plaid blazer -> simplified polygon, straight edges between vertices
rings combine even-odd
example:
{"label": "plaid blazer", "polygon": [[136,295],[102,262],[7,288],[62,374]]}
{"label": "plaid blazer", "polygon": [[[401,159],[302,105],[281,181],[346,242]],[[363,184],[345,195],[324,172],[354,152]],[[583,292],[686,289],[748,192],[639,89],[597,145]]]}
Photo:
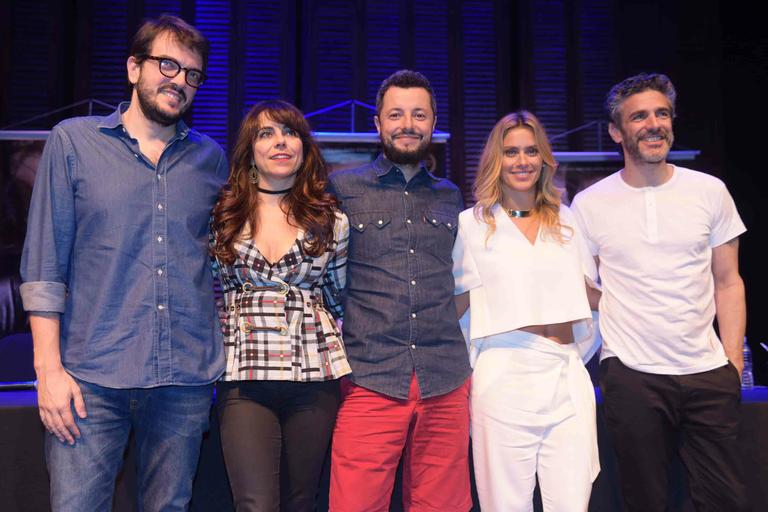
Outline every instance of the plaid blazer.
{"label": "plaid blazer", "polygon": [[287,253],[271,266],[250,239],[235,242],[236,260],[230,265],[213,258],[213,273],[221,283],[223,299],[218,301],[226,358],[226,367],[222,381],[251,380],[316,381],[335,379],[351,372],[339,330],[332,316],[340,318],[342,314],[341,293],[344,287],[349,229],[348,218],[338,211],[334,229],[334,240],[325,253],[317,257],[309,256],[303,249],[304,232],[300,228],[297,239]]}

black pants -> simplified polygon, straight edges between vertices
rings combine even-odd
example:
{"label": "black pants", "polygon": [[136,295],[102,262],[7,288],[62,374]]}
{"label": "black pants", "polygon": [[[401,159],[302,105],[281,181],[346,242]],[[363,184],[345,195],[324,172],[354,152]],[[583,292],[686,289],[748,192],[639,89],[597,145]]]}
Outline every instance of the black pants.
{"label": "black pants", "polygon": [[731,364],[705,372],[687,375],[663,375],[640,372],[626,367],[616,356],[602,361],[600,368],[600,380],[607,429],[616,450],[623,496],[627,511],[662,512],[667,509],[668,473],[673,451],[677,449],[687,471],[692,500],[697,511],[739,512],[749,510],[746,488],[743,481],[738,442],[741,395],[740,383],[737,370]]}
{"label": "black pants", "polygon": [[236,510],[243,511],[275,512],[280,511],[301,512],[314,510],[318,484],[339,404],[339,391],[338,380],[307,383],[271,381],[222,382],[217,385],[217,401],[223,452]]}

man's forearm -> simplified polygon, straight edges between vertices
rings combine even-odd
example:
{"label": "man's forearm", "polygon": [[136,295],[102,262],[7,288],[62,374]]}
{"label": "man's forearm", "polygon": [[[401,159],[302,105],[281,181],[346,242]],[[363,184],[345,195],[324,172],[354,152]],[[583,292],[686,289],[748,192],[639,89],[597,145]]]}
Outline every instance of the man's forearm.
{"label": "man's forearm", "polygon": [[469,292],[465,292],[454,296],[454,300],[456,309],[457,318],[461,318],[469,307],[470,303],[470,296]]}
{"label": "man's forearm", "polygon": [[743,280],[739,279],[728,286],[720,288],[716,287],[715,293],[716,311],[720,337],[727,357],[741,373],[743,367],[743,354],[742,349],[746,323],[746,313],[745,294]]}
{"label": "man's forearm", "polygon": [[60,313],[32,312],[30,315],[30,324],[33,336],[34,356],[34,367],[39,379],[41,374],[47,371],[61,368],[60,343]]}
{"label": "man's forearm", "polygon": [[80,431],[71,410],[73,405],[78,418],[85,418],[87,414],[86,407],[79,386],[62,366],[59,341],[60,337],[60,315],[56,313],[32,313],[30,315],[34,347],[34,365],[37,376],[38,406],[41,419],[46,429],[61,441],[73,445],[80,436]]}

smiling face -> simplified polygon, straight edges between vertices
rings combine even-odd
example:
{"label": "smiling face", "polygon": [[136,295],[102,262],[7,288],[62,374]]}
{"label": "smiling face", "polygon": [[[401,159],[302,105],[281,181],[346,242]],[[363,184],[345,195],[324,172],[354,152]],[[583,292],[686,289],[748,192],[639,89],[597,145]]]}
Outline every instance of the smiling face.
{"label": "smiling face", "polygon": [[527,127],[517,127],[508,131],[504,137],[503,142],[500,178],[502,193],[505,196],[535,195],[535,185],[541,174],[543,164],[543,160],[536,142],[533,130]]}
{"label": "smiling face", "polygon": [[374,119],[377,130],[380,136],[385,156],[391,161],[397,164],[417,164],[426,157],[429,147],[436,120],[431,107],[429,92],[425,88],[417,87],[403,88],[392,86],[386,92],[383,98],[381,112]]}
{"label": "smiling face", "polygon": [[[190,106],[197,90],[185,82],[185,72],[181,71],[175,78],[169,78],[161,74],[157,61],[151,60],[138,60],[132,56],[128,60],[128,68],[129,80],[134,86],[134,98],[138,103],[143,114],[149,120],[164,126],[170,126],[176,123]],[[173,59],[183,67],[193,69],[202,69],[202,58],[198,53],[180,44],[167,32],[162,32],[154,40],[151,47],[150,55],[156,57],[167,57]]]}
{"label": "smiling face", "polygon": [[259,127],[252,145],[254,162],[260,174],[260,186],[274,190],[278,190],[291,187],[298,171],[303,161],[303,143],[298,133],[293,129],[281,123],[274,121],[263,112],[259,115],[258,122]]}
{"label": "smiling face", "polygon": [[623,101],[620,107],[620,125],[609,124],[609,133],[614,141],[621,144],[624,151],[625,158],[639,164],[655,164],[665,162],[674,140],[672,125],[673,112],[671,104],[666,96],[655,90],[647,90],[630,96]]}

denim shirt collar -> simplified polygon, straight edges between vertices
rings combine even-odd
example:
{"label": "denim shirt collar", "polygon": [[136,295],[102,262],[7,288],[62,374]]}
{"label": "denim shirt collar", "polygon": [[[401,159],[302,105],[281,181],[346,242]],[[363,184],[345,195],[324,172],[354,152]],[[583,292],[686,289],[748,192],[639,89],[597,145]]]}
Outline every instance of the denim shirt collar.
{"label": "denim shirt collar", "polygon": [[[390,161],[382,152],[373,163],[372,166],[378,178],[381,178],[391,172],[398,167],[397,163]],[[431,173],[424,164],[424,162],[420,162],[420,171],[416,174],[419,175],[422,171],[434,181],[439,181],[440,178]]]}
{"label": "denim shirt collar", "polygon": [[[98,125],[99,130],[107,130],[120,133],[124,131],[122,129],[124,126],[123,119],[123,115],[130,105],[130,102],[126,101],[120,103],[115,111],[102,119],[102,120]],[[168,144],[176,140],[182,139],[186,139],[192,130],[187,125],[182,118],[176,124],[176,133],[171,139]]]}

